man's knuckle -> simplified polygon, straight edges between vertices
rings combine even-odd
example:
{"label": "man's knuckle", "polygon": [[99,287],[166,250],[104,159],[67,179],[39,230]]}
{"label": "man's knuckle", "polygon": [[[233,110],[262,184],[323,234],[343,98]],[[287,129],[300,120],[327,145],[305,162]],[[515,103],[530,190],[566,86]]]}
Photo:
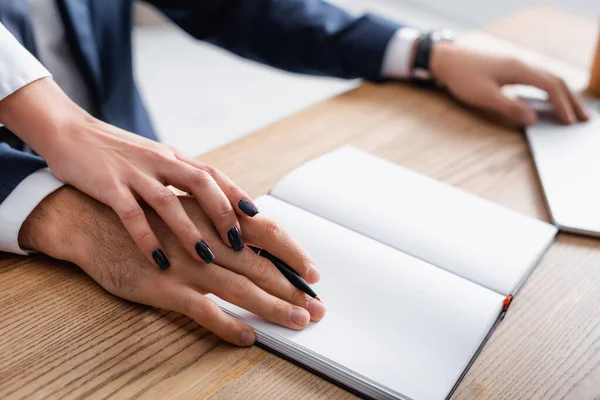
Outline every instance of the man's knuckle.
{"label": "man's knuckle", "polygon": [[305,308],[308,306],[308,303],[310,299],[305,293],[299,290],[295,289],[294,290],[292,294],[292,302]]}
{"label": "man's knuckle", "polygon": [[251,264],[250,263],[253,276],[259,286],[263,287],[271,283],[275,280],[277,271],[275,267],[269,262],[265,262],[263,258],[256,256]]}
{"label": "man's knuckle", "polygon": [[242,298],[246,297],[250,290],[252,286],[252,282],[248,278],[244,277],[239,278],[234,280],[229,283],[229,288],[233,296],[237,298]]}
{"label": "man's knuckle", "polygon": [[563,79],[557,75],[551,74],[550,79],[553,84],[558,87],[563,85],[564,83]]}
{"label": "man's knuckle", "polygon": [[185,294],[180,294],[178,302],[178,306],[179,310],[178,311],[186,315],[191,316],[192,313],[193,315],[194,306],[194,302],[193,297],[192,295],[183,293]]}
{"label": "man's knuckle", "polygon": [[289,307],[287,303],[277,298],[274,298],[271,305],[271,314],[272,316],[276,316],[285,315],[288,311]]}
{"label": "man's knuckle", "polygon": [[518,104],[513,103],[509,105],[508,110],[511,116],[512,115],[521,115],[523,112],[523,107]]}
{"label": "man's knuckle", "polygon": [[266,238],[273,241],[277,241],[281,240],[284,235],[284,231],[280,224],[274,221],[270,220],[266,222],[265,229],[265,234]]}
{"label": "man's knuckle", "polygon": [[147,147],[143,146],[140,150],[146,159],[154,163],[157,163],[163,161],[167,158],[164,153],[157,148],[151,147]]}
{"label": "man's knuckle", "polygon": [[556,90],[558,90],[562,88],[563,86],[563,81],[558,77],[554,77],[551,79],[552,87]]}
{"label": "man's knuckle", "polygon": [[508,57],[506,61],[507,66],[511,68],[516,70],[521,69],[524,65],[524,63],[520,60],[516,58],[512,57]]}
{"label": "man's knuckle", "polygon": [[505,68],[510,71],[517,72],[521,71],[525,65],[523,62],[516,58],[512,57],[508,57],[504,58],[503,63]]}
{"label": "man's knuckle", "polygon": [[201,319],[204,321],[215,321],[219,319],[219,315],[221,312],[220,308],[209,303],[201,310]]}

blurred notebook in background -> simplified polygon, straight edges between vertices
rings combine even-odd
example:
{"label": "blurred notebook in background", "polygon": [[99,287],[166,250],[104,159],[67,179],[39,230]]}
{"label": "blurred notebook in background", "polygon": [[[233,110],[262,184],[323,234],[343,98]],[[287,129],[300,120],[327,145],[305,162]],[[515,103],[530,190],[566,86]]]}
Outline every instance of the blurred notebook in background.
{"label": "blurred notebook in background", "polygon": [[258,342],[269,349],[362,395],[379,399],[443,399],[450,395],[503,315],[512,297],[519,289],[554,238],[557,229],[547,223],[524,216],[354,148],[342,147],[303,165],[286,176],[269,194],[256,200],[263,214],[280,222],[312,256],[321,273],[321,281],[313,287],[328,306],[328,314],[320,323],[312,323],[302,331],[293,331],[270,323],[244,310],[214,297],[221,307],[254,327]]}

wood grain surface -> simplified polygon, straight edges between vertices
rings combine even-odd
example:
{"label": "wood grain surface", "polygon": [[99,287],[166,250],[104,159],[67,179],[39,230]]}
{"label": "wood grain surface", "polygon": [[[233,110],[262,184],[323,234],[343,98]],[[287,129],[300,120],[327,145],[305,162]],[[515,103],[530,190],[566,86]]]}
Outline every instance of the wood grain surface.
{"label": "wood grain surface", "polygon": [[[305,399],[312,398],[346,399],[354,396],[324,380],[258,348],[239,349],[226,344],[189,319],[178,314],[130,303],[109,295],[74,266],[39,256],[30,257],[2,256],[0,266],[0,398],[122,398]],[[461,106],[442,93],[396,82],[383,85],[368,84],[299,113],[199,158],[223,170],[255,197],[268,191],[285,173],[306,161],[343,144],[351,144],[525,214],[548,220],[536,174],[522,133],[494,119]],[[561,234],[516,298],[505,318],[455,394],[455,399],[600,399],[600,240]],[[564,23],[554,9],[539,13],[525,12],[528,19],[518,18],[494,25],[494,34],[510,38],[521,29],[530,36],[526,45],[539,50],[532,57],[543,54],[546,65],[560,49],[547,50],[545,12],[551,12],[555,21]],[[586,51],[595,36],[568,43],[570,52],[577,58],[575,46]],[[587,74],[578,61],[568,68],[569,79],[580,80]],[[464,43],[484,43],[486,35],[469,34]],[[577,31],[579,21],[565,14],[563,21]],[[568,59],[555,60],[556,68],[563,68]]]}

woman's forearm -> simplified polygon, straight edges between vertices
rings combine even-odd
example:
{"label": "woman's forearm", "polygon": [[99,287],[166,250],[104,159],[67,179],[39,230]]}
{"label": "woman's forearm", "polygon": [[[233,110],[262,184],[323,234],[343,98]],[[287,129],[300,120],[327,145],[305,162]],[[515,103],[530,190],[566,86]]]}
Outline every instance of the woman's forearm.
{"label": "woman's forearm", "polygon": [[35,81],[27,85],[0,101],[0,122],[9,129],[36,152],[46,159],[51,159],[59,156],[60,143],[80,124],[84,124],[93,119],[87,112],[73,102],[54,81],[50,76]]}

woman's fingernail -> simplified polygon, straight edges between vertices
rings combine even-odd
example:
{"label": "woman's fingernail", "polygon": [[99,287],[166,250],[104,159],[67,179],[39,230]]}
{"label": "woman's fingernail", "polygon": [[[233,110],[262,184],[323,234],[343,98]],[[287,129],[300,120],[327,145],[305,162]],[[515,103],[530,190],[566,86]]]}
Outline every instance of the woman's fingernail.
{"label": "woman's fingernail", "polygon": [[166,256],[162,250],[158,249],[157,249],[152,252],[152,256],[157,265],[162,269],[160,270],[167,270],[170,266],[170,264]]}
{"label": "woman's fingernail", "polygon": [[202,240],[200,240],[195,244],[195,249],[197,253],[202,259],[205,263],[209,264],[213,262],[215,259],[215,255],[207,244],[207,243]]}
{"label": "woman's fingernail", "polygon": [[238,206],[242,212],[251,217],[253,217],[260,212],[259,211],[258,209],[253,203],[246,199],[243,199],[239,201]]}
{"label": "woman's fingernail", "polygon": [[314,299],[311,299],[308,304],[307,308],[309,312],[311,315],[316,317],[321,318],[326,314],[326,307],[323,303],[318,300]]}
{"label": "woman's fingernail", "polygon": [[233,249],[237,251],[241,250],[244,246],[244,242],[243,241],[242,236],[238,228],[234,226],[228,232],[227,236],[230,243]]}
{"label": "woman's fingernail", "polygon": [[297,325],[304,326],[310,321],[310,316],[308,312],[304,309],[302,308],[295,308],[297,307],[293,308],[290,314],[290,320]]}
{"label": "woman's fingernail", "polygon": [[245,330],[241,332],[241,343],[244,345],[252,345],[255,341],[255,336],[252,332]]}

